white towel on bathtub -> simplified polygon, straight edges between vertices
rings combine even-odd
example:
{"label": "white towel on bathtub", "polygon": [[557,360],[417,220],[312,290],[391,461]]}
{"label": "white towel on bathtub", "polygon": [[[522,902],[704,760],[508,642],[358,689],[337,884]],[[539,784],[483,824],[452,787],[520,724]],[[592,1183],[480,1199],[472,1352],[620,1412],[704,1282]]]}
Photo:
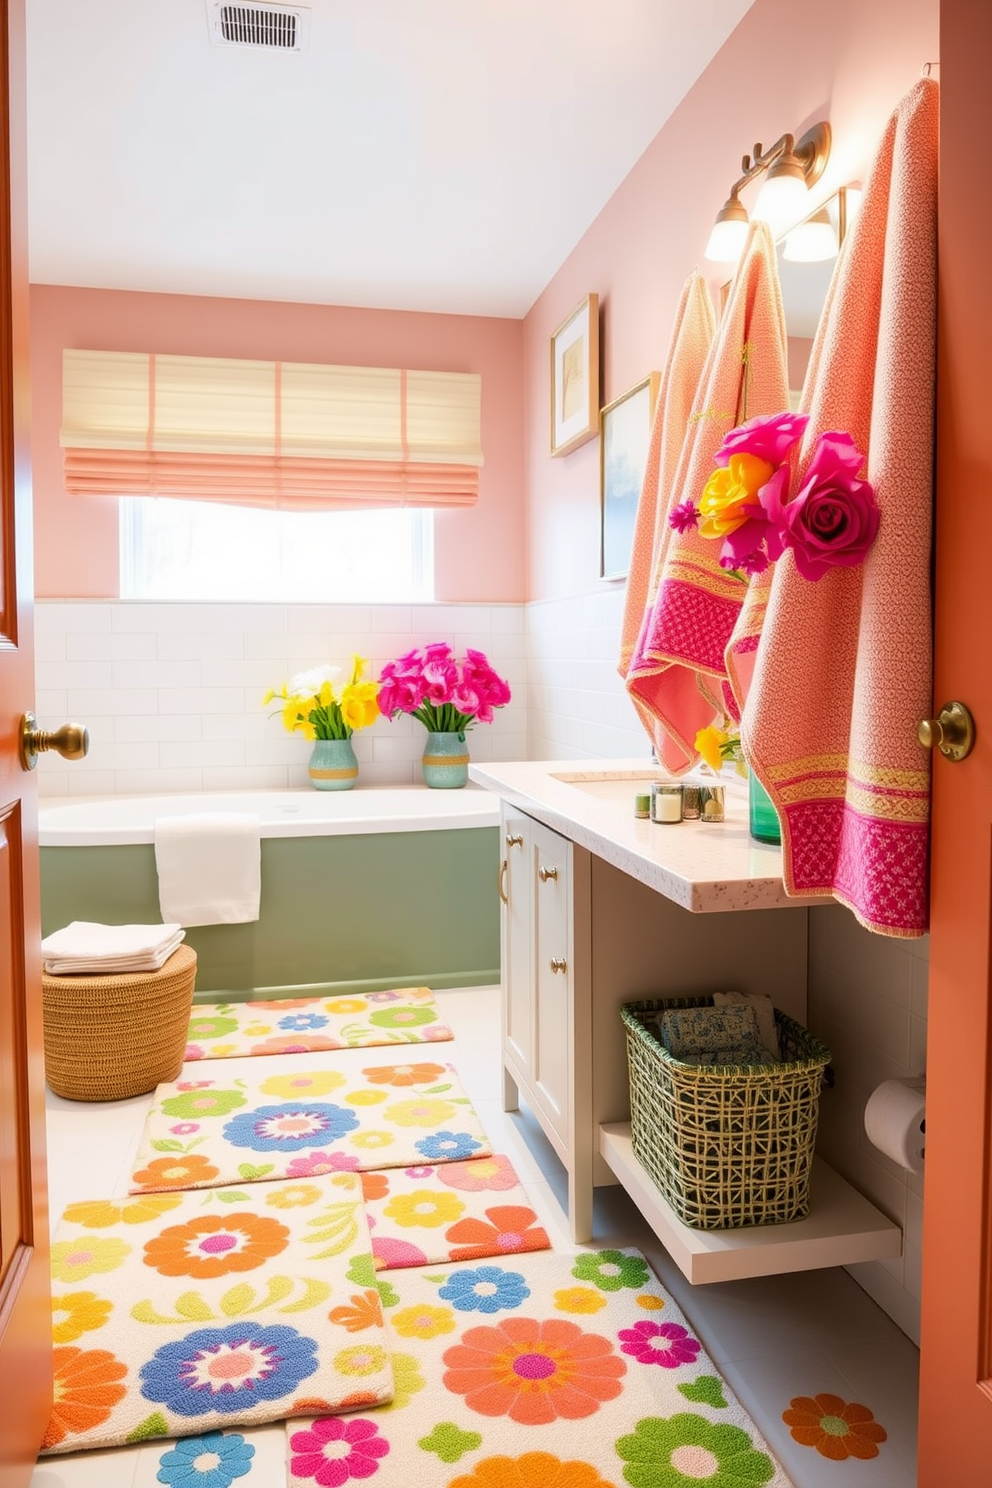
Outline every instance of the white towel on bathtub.
{"label": "white towel on bathtub", "polygon": [[258,921],[261,881],[260,818],[253,814],[229,812],[203,813],[159,817],[154,822],[155,855],[158,874],[160,907],[163,920],[176,921],[186,927],[213,924],[228,924]]}
{"label": "white towel on bathtub", "polygon": [[41,943],[44,971],[52,975],[69,975],[93,973],[144,972],[159,970],[185,937],[185,930],[177,923],[154,925],[107,925],[100,923],[75,921],[44,938]]}

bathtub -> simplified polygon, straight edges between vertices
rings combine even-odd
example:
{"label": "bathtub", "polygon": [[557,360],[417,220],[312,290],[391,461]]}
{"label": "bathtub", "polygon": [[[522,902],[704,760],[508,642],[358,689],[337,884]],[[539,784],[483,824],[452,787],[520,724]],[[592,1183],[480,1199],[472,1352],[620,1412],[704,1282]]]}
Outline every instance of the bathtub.
{"label": "bathtub", "polygon": [[50,798],[41,802],[39,814],[43,935],[77,919],[110,923],[160,923],[153,841],[155,819],[161,816],[225,810],[258,814],[261,823],[262,895],[258,922],[189,928],[186,939],[198,955],[197,1001],[312,996],[421,984],[438,988],[499,981],[498,798],[472,786],[450,792],[411,786],[362,787],[350,792],[286,791],[210,793],[133,797]]}

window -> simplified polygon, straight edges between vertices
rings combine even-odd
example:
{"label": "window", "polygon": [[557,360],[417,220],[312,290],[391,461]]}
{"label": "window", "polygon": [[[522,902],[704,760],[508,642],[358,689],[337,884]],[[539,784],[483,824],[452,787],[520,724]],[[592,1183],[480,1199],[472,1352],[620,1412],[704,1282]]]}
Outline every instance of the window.
{"label": "window", "polygon": [[308,512],[276,510],[154,497],[127,497],[120,500],[121,597],[126,599],[303,602],[317,603],[350,602],[429,601],[434,597],[432,511],[421,507]]}

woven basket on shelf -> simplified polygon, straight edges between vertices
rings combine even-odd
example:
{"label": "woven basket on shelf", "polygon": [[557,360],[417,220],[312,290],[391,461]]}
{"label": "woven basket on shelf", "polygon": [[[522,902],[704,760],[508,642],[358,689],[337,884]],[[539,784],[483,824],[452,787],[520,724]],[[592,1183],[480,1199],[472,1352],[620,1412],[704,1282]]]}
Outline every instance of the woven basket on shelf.
{"label": "woven basket on shelf", "polygon": [[632,1146],[635,1154],[680,1219],[695,1229],[717,1229],[786,1222],[805,1217],[809,1211],[809,1184],[823,1071],[832,1056],[825,1046],[792,1019],[775,1010],[783,1062],[748,1066],[693,1066],[671,1056],[648,1026],[663,1009],[710,1006],[709,996],[632,1002],[620,1008],[626,1031],[630,1079]]}
{"label": "woven basket on shelf", "polygon": [[42,973],[46,1077],[50,1087],[58,1096],[77,1101],[102,1101],[126,1098],[151,1091],[160,1083],[174,1080],[180,1071],[186,1047],[197,960],[195,951],[182,944],[157,971],[149,972],[61,976]]}

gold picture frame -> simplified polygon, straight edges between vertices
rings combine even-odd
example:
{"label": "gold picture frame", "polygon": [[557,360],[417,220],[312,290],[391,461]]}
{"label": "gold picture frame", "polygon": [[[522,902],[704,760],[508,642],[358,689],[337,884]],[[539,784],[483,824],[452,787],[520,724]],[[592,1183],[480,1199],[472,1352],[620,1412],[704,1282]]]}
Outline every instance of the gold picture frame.
{"label": "gold picture frame", "polygon": [[600,577],[608,580],[625,579],[628,573],[637,509],[646,466],[653,420],[661,379],[661,373],[655,370],[603,408],[600,417]]}
{"label": "gold picture frame", "polygon": [[555,457],[567,454],[594,436],[598,432],[599,386],[599,299],[597,294],[588,294],[551,335],[551,455]]}

